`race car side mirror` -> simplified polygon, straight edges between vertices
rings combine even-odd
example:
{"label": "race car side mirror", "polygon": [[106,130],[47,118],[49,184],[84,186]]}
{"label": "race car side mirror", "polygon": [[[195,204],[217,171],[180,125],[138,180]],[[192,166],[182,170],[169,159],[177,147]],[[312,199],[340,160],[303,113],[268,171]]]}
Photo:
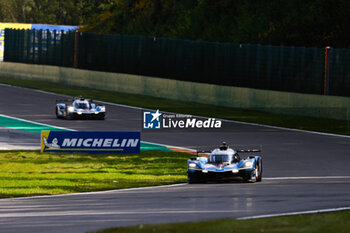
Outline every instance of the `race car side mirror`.
{"label": "race car side mirror", "polygon": [[241,160],[239,155],[236,153],[233,157],[232,162],[239,162]]}

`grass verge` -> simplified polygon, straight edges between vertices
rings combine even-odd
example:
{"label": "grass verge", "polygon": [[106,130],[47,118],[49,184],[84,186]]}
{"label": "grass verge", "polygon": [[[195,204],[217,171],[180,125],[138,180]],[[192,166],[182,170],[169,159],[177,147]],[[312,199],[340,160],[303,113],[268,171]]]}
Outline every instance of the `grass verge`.
{"label": "grass verge", "polygon": [[106,154],[102,155],[78,154],[79,153],[69,154],[41,153],[38,151],[0,151],[0,198],[19,197],[28,196],[82,192],[129,188],[162,185],[186,182],[186,164],[187,160],[191,155],[186,153],[155,151],[144,151],[139,154],[129,154],[117,155]]}
{"label": "grass verge", "polygon": [[318,214],[302,215],[289,216],[269,218],[246,220],[236,220],[228,219],[211,221],[188,223],[165,224],[153,225],[142,225],[109,229],[98,231],[98,233],[134,233],[138,232],[143,233],[152,233],[157,232],[178,233],[186,232],[197,233],[227,233],[231,232],[238,233],[257,233],[261,232],[268,233],[278,233],[282,232],[287,233],[346,233],[350,232],[350,211],[342,211],[340,212],[335,212]]}
{"label": "grass verge", "polygon": [[241,109],[217,107],[216,106],[201,104],[168,100],[146,96],[105,91],[69,86],[66,85],[47,82],[36,81],[5,78],[0,78],[0,83],[23,87],[48,91],[71,96],[82,96],[108,102],[153,109],[160,109],[161,111],[165,111],[205,116],[210,117],[247,122],[276,126],[298,129],[347,135],[350,135],[350,121],[331,120],[325,119],[298,116],[275,114],[271,114],[260,112]]}

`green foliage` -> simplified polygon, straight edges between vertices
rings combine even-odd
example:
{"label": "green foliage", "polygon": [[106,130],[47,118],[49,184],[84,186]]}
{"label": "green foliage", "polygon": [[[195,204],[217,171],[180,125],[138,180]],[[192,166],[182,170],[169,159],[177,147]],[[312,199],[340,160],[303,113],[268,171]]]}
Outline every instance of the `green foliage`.
{"label": "green foliage", "polygon": [[259,0],[184,0],[180,1],[158,0],[116,0],[113,6],[109,11],[94,15],[84,30],[102,33],[114,33],[168,37],[186,39],[224,42],[253,43],[280,45],[317,46],[324,46],[329,45],[337,47],[349,47],[350,32],[346,29],[350,27],[350,2],[346,0],[329,1],[325,0],[306,0],[285,1],[273,0],[269,1]]}
{"label": "green foliage", "polygon": [[333,1],[321,0],[311,0],[307,1],[301,0],[293,1],[258,1],[252,5],[252,1],[247,1],[240,6],[238,20],[239,31],[245,33],[239,33],[242,35],[241,40],[251,43],[276,44],[314,46],[324,46],[329,45],[341,47],[349,47],[348,43],[344,39],[349,37],[348,32],[344,30],[349,24],[350,2],[345,0],[337,0]]}
{"label": "green foliage", "polygon": [[28,21],[30,17],[29,15],[32,9],[31,5],[33,2],[33,0],[0,0],[0,16],[1,22],[27,22],[27,19]]}
{"label": "green foliage", "polygon": [[226,42],[302,46],[318,46],[349,47],[350,28],[350,1],[346,0],[299,0],[287,1],[273,0],[267,1],[261,0],[117,0],[0,0],[0,22],[40,23],[47,24],[78,25],[84,25],[82,30],[108,34],[114,33],[134,35],[142,35],[197,40]]}
{"label": "green foliage", "polygon": [[99,14],[109,9],[114,4],[114,0],[0,0],[0,22],[7,22],[30,23],[50,24],[69,25],[79,25],[86,24],[93,14]]}

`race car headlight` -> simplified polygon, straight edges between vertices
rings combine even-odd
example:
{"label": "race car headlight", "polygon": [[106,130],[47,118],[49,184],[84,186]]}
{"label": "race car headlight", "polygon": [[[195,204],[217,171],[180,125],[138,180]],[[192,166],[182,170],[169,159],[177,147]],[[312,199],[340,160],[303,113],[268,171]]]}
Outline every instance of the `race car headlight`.
{"label": "race car headlight", "polygon": [[195,163],[190,163],[189,162],[188,167],[194,169],[198,167]]}
{"label": "race car headlight", "polygon": [[252,168],[254,163],[250,161],[248,161],[242,166],[245,168]]}
{"label": "race car headlight", "polygon": [[104,106],[100,108],[100,111],[105,112],[105,106]]}
{"label": "race car headlight", "polygon": [[68,109],[69,112],[73,112],[74,111],[74,107],[73,106],[69,106]]}

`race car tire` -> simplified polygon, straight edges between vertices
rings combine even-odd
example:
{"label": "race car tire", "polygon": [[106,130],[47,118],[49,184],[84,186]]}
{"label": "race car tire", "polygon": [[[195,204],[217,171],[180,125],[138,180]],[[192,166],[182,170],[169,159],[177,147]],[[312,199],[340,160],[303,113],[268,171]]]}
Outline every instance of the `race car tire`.
{"label": "race car tire", "polygon": [[65,118],[69,120],[73,118],[72,117],[70,113],[69,113],[67,109],[65,111]]}
{"label": "race car tire", "polygon": [[254,171],[252,172],[248,172],[246,173],[242,176],[244,184],[245,183],[247,183],[252,181],[253,172],[256,172]]}
{"label": "race car tire", "polygon": [[199,181],[195,179],[190,177],[189,175],[187,179],[189,184],[199,183],[197,182]]}
{"label": "race car tire", "polygon": [[203,180],[201,180],[197,177],[194,175],[192,175],[188,174],[187,179],[189,184],[199,183],[203,183]]}
{"label": "race car tire", "polygon": [[243,182],[247,183],[250,182],[261,182],[262,180],[262,161],[263,160],[259,159],[256,164],[256,165],[255,169],[251,172],[247,172],[247,173],[243,175]]}
{"label": "race car tire", "polygon": [[188,179],[187,179],[189,184],[197,183],[199,182],[195,180],[188,177]]}
{"label": "race car tire", "polygon": [[61,118],[58,113],[58,108],[60,107],[56,107],[55,110],[56,116],[57,118]]}
{"label": "race car tire", "polygon": [[105,114],[101,114],[96,118],[99,120],[105,120]]}
{"label": "race car tire", "polygon": [[262,163],[262,159],[259,159],[258,164],[258,176],[256,178],[256,182],[261,182],[262,180],[262,169],[263,171]]}

